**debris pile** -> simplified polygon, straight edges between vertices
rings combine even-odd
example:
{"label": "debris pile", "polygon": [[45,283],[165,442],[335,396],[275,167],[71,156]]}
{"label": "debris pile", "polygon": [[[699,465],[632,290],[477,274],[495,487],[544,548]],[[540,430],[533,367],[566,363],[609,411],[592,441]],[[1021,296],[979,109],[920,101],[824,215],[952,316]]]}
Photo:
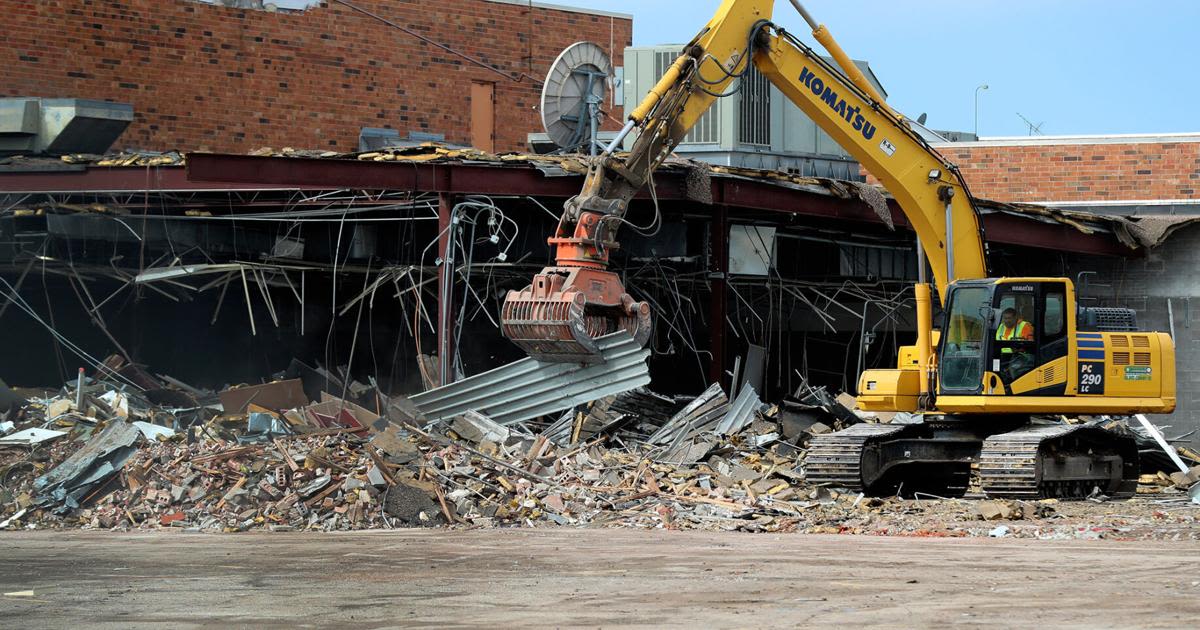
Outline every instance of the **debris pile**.
{"label": "debris pile", "polygon": [[[48,395],[25,394],[0,421],[0,528],[179,528],[197,531],[296,530],[328,531],[421,526],[586,526],[905,535],[1064,537],[1095,534],[1095,523],[1082,528],[1072,521],[1078,511],[1106,509],[1101,497],[1069,509],[1057,502],[877,499],[805,483],[803,459],[810,438],[860,422],[883,420],[853,409],[853,400],[808,388],[778,405],[764,403],[748,384],[732,395],[715,385],[696,397],[668,397],[640,387],[581,404],[552,417],[507,423],[475,410],[432,421],[406,397],[388,397],[373,387],[300,365],[270,383],[206,392],[111,359],[101,372]],[[1105,535],[1129,531],[1128,512],[1144,511],[1155,532],[1194,530],[1196,512],[1181,492],[1200,482],[1200,466],[1185,473],[1148,475],[1139,508],[1125,503]]]}
{"label": "debris pile", "polygon": [[[780,424],[781,407],[764,405],[751,387],[732,399],[716,385],[694,399],[674,399],[639,387],[567,410],[556,421],[501,424],[476,410],[431,423],[414,404],[353,383],[342,388],[376,400],[380,414],[324,391],[311,403],[302,369],[298,377],[211,393],[160,380],[118,363],[102,374],[44,398],[34,398],[17,411],[0,472],[0,514],[6,526],[95,527],[176,527],[237,532],[253,528],[330,530],[427,525],[619,524],[648,527],[723,527],[755,530],[784,528],[808,500],[797,469],[801,432],[786,435]],[[159,391],[158,399],[173,398],[190,406],[174,407],[152,403],[145,391]]]}

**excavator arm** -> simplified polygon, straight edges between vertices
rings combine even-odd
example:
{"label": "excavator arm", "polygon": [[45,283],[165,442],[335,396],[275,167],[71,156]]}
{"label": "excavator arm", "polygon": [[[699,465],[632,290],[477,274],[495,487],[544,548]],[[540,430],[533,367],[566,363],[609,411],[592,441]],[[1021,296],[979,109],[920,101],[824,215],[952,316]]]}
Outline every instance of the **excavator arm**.
{"label": "excavator arm", "polygon": [[[616,235],[632,198],[649,182],[653,173],[717,99],[737,89],[738,81],[753,65],[891,191],[920,240],[943,300],[950,281],[988,276],[980,221],[959,171],[912,130],[908,122],[888,106],[824,28],[813,21],[796,0],[791,0],[813,27],[815,38],[833,55],[837,68],[771,21],[774,0],[725,0],[713,17],[633,112],[612,147],[591,162],[582,192],[567,202],[558,229],[549,242],[556,247],[556,264],[543,270],[525,290],[509,292],[501,315],[504,334],[540,361],[593,362],[601,358],[594,339],[610,332],[625,330],[644,343],[650,332],[649,306],[635,301],[609,267],[609,253],[618,246]],[[634,128],[639,132],[628,155],[616,156],[613,151]]]}
{"label": "excavator arm", "polygon": [[957,167],[937,153],[910,127],[909,123],[787,33],[778,31],[764,39],[764,45],[756,48],[755,61],[760,71],[841,146],[875,176],[894,197],[920,240],[933,273],[938,292],[944,298],[948,284],[955,279],[987,278],[986,255],[979,216]]}

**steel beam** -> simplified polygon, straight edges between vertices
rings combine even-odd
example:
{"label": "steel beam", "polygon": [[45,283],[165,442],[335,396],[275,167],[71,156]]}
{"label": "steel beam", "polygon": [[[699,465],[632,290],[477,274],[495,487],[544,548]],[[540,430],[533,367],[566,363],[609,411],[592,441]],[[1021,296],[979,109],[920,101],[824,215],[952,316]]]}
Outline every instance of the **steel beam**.
{"label": "steel beam", "polygon": [[[285,158],[207,154],[188,154],[189,177],[195,181],[221,180],[264,186],[414,190],[437,193],[512,195],[568,198],[578,193],[581,176],[545,177],[537,169],[526,166],[498,166],[452,163],[367,162],[313,158]],[[878,226],[883,223],[865,203],[765,181],[716,176],[712,180],[714,201],[733,210],[764,210],[836,221]],[[982,217],[988,241],[1099,255],[1128,256],[1137,254],[1108,233],[1085,234],[1069,226],[1053,224],[993,212]],[[669,202],[691,201],[687,195],[686,173],[666,171],[655,175],[659,200]],[[894,201],[889,201],[896,228],[908,229],[910,225]],[[638,199],[650,197],[644,191]]]}
{"label": "steel beam", "polygon": [[[187,155],[187,167],[90,167],[79,171],[0,172],[0,192],[35,193],[169,191],[327,190],[331,189],[408,190],[433,193],[506,195],[569,198],[579,192],[581,176],[548,177],[526,164],[500,166],[456,163],[381,162],[317,158],[293,158],[196,153]],[[877,226],[883,223],[865,203],[771,182],[716,175],[712,179],[714,201],[729,206],[734,213],[743,210],[764,210],[835,221]],[[1097,255],[1130,256],[1139,253],[1121,244],[1114,235],[1101,232],[1087,235],[1069,226],[992,212],[982,217],[988,241],[992,242]],[[667,202],[692,202],[687,195],[686,173],[665,171],[655,176],[659,200]],[[907,229],[909,225],[894,202],[890,202],[896,228]]]}
{"label": "steel beam", "polygon": [[1122,244],[1111,234],[1085,234],[1068,225],[1034,220],[997,212],[984,215],[983,220],[988,242],[1085,254],[1128,257],[1142,254],[1141,250],[1133,250]]}
{"label": "steel beam", "polygon": [[497,166],[455,163],[403,162],[386,162],[309,158],[285,158],[208,154],[188,154],[188,177],[194,181],[212,180],[313,189],[406,190],[437,193],[568,197],[579,193],[579,181],[574,177],[545,177],[536,169],[526,166]]}
{"label": "steel beam", "polygon": [[76,170],[22,171],[0,171],[0,193],[68,193],[85,192],[94,193],[133,192],[146,190],[158,192],[180,192],[273,190],[289,188],[276,185],[263,185],[260,181],[251,185],[245,181],[191,180],[184,166],[135,167],[92,167]]}

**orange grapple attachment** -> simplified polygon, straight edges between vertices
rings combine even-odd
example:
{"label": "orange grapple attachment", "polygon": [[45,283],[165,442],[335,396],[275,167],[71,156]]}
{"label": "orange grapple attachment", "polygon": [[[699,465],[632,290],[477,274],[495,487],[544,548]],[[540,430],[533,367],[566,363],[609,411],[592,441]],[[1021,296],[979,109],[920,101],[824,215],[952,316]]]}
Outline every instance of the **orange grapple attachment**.
{"label": "orange grapple attachment", "polygon": [[650,307],[644,302],[637,302],[627,294],[617,274],[600,269],[579,267],[548,267],[534,277],[531,285],[520,291],[510,291],[501,310],[501,323],[503,334],[538,362],[599,364],[604,359],[596,341],[599,337],[621,330],[628,331],[641,346],[647,344],[651,328]]}

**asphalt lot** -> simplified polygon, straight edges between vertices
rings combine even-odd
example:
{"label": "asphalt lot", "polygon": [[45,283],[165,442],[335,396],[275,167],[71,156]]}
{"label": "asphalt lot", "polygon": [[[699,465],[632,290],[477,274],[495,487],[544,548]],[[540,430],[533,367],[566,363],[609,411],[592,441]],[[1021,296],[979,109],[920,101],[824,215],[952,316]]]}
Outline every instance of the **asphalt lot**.
{"label": "asphalt lot", "polygon": [[349,626],[360,627],[777,627],[849,625],[888,627],[976,626],[1023,627],[1195,627],[1200,619],[1200,576],[1194,571],[1200,543],[903,538],[619,530],[548,529],[455,531],[419,530],[342,534],[270,533],[223,535],[165,531],[149,533],[54,531],[0,533],[0,593],[0,618],[6,627],[311,627]]}

